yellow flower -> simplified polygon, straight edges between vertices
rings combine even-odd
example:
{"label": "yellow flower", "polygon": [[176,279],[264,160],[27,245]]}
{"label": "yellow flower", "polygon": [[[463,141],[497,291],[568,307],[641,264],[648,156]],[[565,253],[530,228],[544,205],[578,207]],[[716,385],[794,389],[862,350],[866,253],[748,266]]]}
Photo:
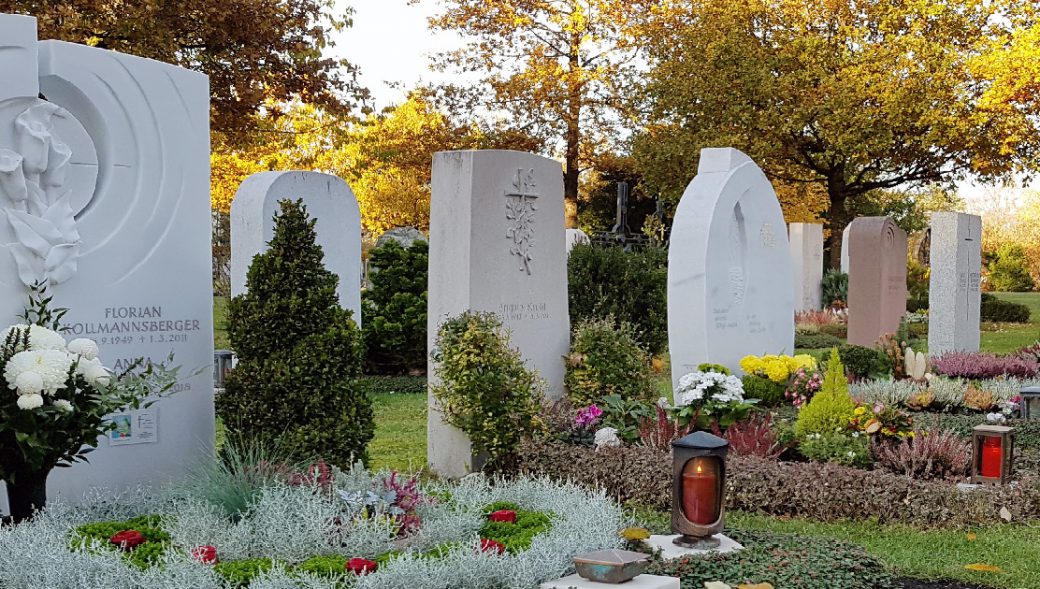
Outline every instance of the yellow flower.
{"label": "yellow flower", "polygon": [[797,370],[797,368],[803,368],[806,370],[815,370],[817,367],[817,362],[811,355],[805,354],[800,354],[793,357],[796,367],[793,371]]}
{"label": "yellow flower", "polygon": [[743,357],[740,361],[740,366],[743,371],[750,374],[757,373],[761,366],[761,362],[758,357],[751,355]]}
{"label": "yellow flower", "polygon": [[786,380],[789,374],[786,363],[774,361],[765,367],[765,375],[771,380],[778,383]]}
{"label": "yellow flower", "polygon": [[651,535],[647,529],[640,527],[628,527],[620,531],[620,536],[626,540],[631,541],[640,541],[648,539]]}
{"label": "yellow flower", "polygon": [[866,408],[864,406],[860,406],[855,409],[854,414],[857,415],[862,415],[866,412]]}

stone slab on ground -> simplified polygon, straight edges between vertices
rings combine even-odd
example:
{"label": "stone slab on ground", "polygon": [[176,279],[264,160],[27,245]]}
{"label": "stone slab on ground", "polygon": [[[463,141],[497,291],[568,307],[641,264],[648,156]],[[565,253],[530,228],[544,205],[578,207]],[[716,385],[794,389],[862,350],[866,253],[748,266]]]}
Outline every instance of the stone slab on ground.
{"label": "stone slab on ground", "polygon": [[621,584],[602,583],[590,581],[575,574],[553,581],[549,581],[541,584],[539,589],[604,589],[610,587],[623,587],[627,589],[680,589],[680,578],[645,574],[640,575],[631,580]]}
{"label": "stone slab on ground", "polygon": [[717,534],[714,537],[720,540],[720,545],[716,548],[708,550],[691,549],[678,546],[672,542],[679,535],[653,535],[646,541],[652,548],[661,550],[662,557],[667,560],[679,558],[686,556],[703,556],[715,553],[724,554],[738,551],[744,548],[741,544],[723,534]]}

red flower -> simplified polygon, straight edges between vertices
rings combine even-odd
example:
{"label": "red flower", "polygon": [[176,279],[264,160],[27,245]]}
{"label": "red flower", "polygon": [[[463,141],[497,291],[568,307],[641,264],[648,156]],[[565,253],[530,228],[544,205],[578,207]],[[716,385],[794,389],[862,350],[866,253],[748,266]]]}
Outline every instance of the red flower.
{"label": "red flower", "polygon": [[493,551],[499,554],[503,554],[506,548],[504,544],[494,540],[485,538],[481,538],[480,543],[480,548],[482,552],[489,552]]}
{"label": "red flower", "polygon": [[130,551],[142,544],[147,542],[147,539],[139,532],[135,530],[123,530],[114,535],[110,538],[110,542],[125,551]]}
{"label": "red flower", "polygon": [[375,572],[378,566],[376,562],[362,558],[351,558],[346,564],[345,568],[357,575],[363,575]]}
{"label": "red flower", "polygon": [[211,564],[218,564],[217,550],[212,546],[206,545],[193,548],[190,553],[193,559],[202,564],[210,565]]}
{"label": "red flower", "polygon": [[493,522],[516,523],[517,516],[515,511],[511,510],[499,510],[489,514],[489,520]]}

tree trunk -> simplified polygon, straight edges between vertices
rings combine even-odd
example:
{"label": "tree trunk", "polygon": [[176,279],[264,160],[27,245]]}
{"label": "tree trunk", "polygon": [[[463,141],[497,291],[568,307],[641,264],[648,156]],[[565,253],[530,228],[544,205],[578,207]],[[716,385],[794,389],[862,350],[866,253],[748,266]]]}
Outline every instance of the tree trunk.
{"label": "tree trunk", "polygon": [[46,490],[47,480],[50,470],[42,472],[32,473],[18,473],[15,479],[15,483],[6,482],[6,487],[10,514],[14,524],[29,520],[37,510],[43,509],[46,504]]}
{"label": "tree trunk", "polygon": [[[564,187],[565,211],[565,228],[578,228],[578,207],[579,173],[580,121],[582,102],[582,90],[580,84],[569,87],[569,92],[566,117]],[[570,50],[569,61],[570,72],[575,72],[580,68],[581,34],[575,31],[572,35]]]}
{"label": "tree trunk", "polygon": [[844,183],[831,178],[828,182],[828,192],[830,203],[828,217],[827,228],[830,232],[827,243],[830,254],[830,268],[835,269],[841,269],[841,257],[843,249],[843,232],[849,221],[847,209],[847,198]]}

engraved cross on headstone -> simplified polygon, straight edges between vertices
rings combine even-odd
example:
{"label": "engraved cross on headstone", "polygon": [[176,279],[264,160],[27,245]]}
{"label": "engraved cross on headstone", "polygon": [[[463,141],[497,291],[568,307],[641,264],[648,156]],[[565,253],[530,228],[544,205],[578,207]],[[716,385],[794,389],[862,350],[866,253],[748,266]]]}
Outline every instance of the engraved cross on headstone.
{"label": "engraved cross on headstone", "polygon": [[519,269],[530,275],[532,271],[534,236],[534,214],[536,210],[535,201],[540,195],[533,191],[537,188],[534,178],[534,170],[518,169],[509,189],[505,193],[507,200],[507,212],[506,217],[511,223],[506,232],[506,237],[513,242],[509,252],[520,259]]}

